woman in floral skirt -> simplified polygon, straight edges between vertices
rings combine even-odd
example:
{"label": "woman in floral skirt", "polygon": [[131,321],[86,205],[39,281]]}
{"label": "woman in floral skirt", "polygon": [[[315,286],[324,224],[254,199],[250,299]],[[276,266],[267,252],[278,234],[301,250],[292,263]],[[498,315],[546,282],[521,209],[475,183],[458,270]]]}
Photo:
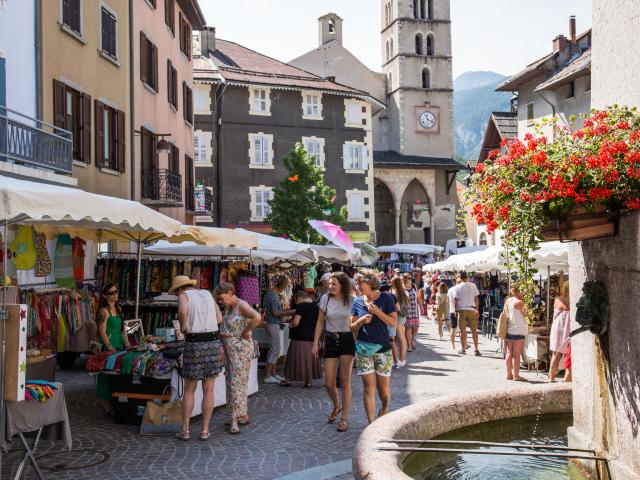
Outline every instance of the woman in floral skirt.
{"label": "woman in floral skirt", "polygon": [[226,423],[230,425],[230,433],[240,433],[239,425],[247,425],[251,419],[248,415],[248,388],[249,374],[253,352],[252,330],[261,322],[261,315],[235,295],[235,288],[232,284],[223,282],[214,290],[215,298],[225,306],[223,321],[220,328],[220,336],[223,341],[225,356],[226,384],[229,404],[231,408],[231,419]]}

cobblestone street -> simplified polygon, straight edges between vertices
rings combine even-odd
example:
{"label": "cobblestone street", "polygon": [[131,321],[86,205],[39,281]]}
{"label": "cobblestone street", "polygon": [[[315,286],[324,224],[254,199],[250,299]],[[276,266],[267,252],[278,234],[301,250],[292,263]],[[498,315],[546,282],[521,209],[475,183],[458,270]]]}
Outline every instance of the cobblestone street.
{"label": "cobblestone street", "polygon": [[[194,438],[189,442],[180,442],[171,438],[140,436],[136,427],[115,424],[101,414],[96,401],[91,377],[77,366],[72,372],[58,372],[58,380],[64,382],[73,436],[73,452],[45,457],[40,460],[41,467],[48,468],[61,464],[72,467],[99,461],[102,457],[95,454],[94,450],[107,453],[109,457],[102,463],[89,468],[45,471],[47,479],[99,478],[104,479],[219,479],[268,480],[284,478],[288,480],[315,479],[349,479],[351,454],[358,437],[367,424],[361,399],[362,387],[359,378],[353,377],[353,402],[349,432],[341,433],[325,420],[331,406],[319,380],[311,390],[296,386],[289,388],[261,384],[259,392],[250,397],[251,425],[245,427],[240,435],[230,436],[222,425],[227,413],[224,407],[215,411],[211,427],[212,437],[206,444]],[[418,349],[408,355],[408,367],[392,372],[392,410],[433,397],[491,388],[514,388],[513,383],[504,379],[503,365],[496,341],[480,337],[482,358],[469,354],[462,356],[453,351],[448,342],[438,340],[435,326],[423,319]],[[22,453],[14,451],[4,455],[2,478],[11,478]],[[42,442],[37,455],[60,451],[61,445]],[[545,377],[524,371],[524,376],[533,381],[543,382]],[[36,478],[29,466],[25,478]],[[200,420],[193,425],[192,431],[199,432]]]}

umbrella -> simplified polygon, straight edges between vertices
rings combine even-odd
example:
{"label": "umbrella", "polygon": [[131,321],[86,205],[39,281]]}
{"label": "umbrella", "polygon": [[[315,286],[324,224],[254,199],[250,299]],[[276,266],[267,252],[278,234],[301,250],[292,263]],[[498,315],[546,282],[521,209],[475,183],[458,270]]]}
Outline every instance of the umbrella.
{"label": "umbrella", "polygon": [[342,248],[350,252],[354,249],[353,243],[346,233],[338,226],[326,221],[316,220],[309,220],[309,224],[321,235],[329,241]]}
{"label": "umbrella", "polygon": [[360,264],[364,266],[371,265],[380,257],[374,247],[366,243],[356,243],[355,246],[359,249],[361,253],[360,257]]}

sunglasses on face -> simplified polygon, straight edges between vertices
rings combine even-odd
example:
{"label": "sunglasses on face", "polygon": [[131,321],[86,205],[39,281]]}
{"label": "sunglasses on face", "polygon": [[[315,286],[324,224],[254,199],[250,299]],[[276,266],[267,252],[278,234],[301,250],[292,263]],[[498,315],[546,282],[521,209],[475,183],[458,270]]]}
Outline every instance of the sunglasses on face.
{"label": "sunglasses on face", "polygon": [[118,290],[113,290],[108,292],[105,294],[111,296],[116,295],[118,294]]}

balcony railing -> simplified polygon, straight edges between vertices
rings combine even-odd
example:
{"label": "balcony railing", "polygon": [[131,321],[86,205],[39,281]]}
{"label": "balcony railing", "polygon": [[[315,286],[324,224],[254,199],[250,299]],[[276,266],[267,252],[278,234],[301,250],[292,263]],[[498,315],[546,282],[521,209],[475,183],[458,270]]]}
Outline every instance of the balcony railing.
{"label": "balcony railing", "polygon": [[178,207],[182,206],[182,179],[180,174],[177,174],[167,169],[160,169],[152,168],[148,173],[143,169],[142,176],[142,192],[142,202],[149,205],[153,205],[159,207]]}
{"label": "balcony railing", "polygon": [[54,126],[4,107],[0,105],[0,160],[33,167],[46,169],[63,174],[72,174],[72,136],[71,132]]}

